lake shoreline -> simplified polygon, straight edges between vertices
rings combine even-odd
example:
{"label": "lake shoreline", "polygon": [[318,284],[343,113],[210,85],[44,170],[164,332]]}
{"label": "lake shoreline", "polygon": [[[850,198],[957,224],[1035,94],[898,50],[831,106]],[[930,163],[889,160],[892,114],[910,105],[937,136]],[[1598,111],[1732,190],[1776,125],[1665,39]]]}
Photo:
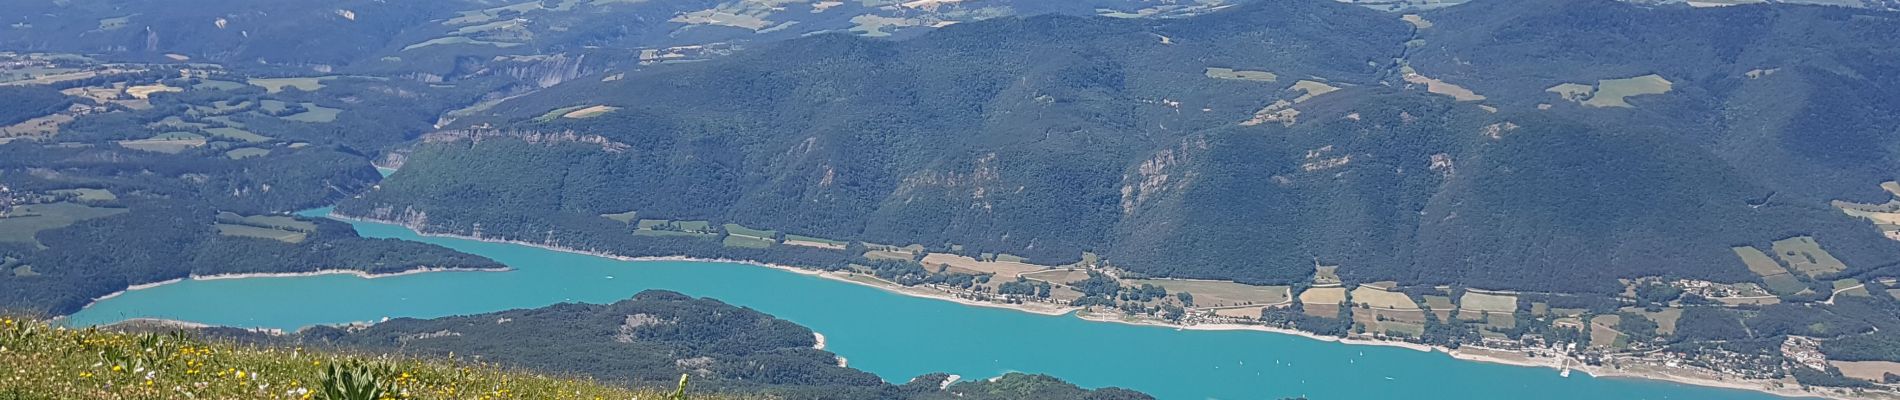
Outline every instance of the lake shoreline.
{"label": "lake shoreline", "polygon": [[[387,273],[372,273],[360,270],[342,269],[325,269],[301,272],[264,272],[199,275],[189,275],[183,278],[177,278],[156,282],[131,285],[124,289],[96,297],[80,308],[82,311],[90,308],[97,303],[115,298],[130,292],[149,289],[190,280],[199,281],[257,278],[308,277],[330,275],[351,275],[366,279],[374,279],[437,272],[507,272],[513,269],[505,266],[493,268],[454,268],[422,267]],[[183,323],[186,321],[170,321]]]}
{"label": "lake shoreline", "polygon": [[[1521,351],[1468,346],[1458,349],[1385,339],[1322,335],[1293,329],[1241,323],[1214,323],[1182,324],[1152,319],[1126,318],[1124,314],[1090,312],[1082,308],[1042,303],[1011,304],[965,298],[941,288],[904,286],[872,276],[851,272],[816,270],[760,261],[680,256],[625,256],[602,251],[584,250],[518,240],[489,238],[443,233],[428,233],[416,226],[395,221],[347,216],[333,212],[326,216],[333,219],[398,225],[422,237],[435,237],[524,246],[545,250],[630,262],[672,261],[729,263],[768,268],[865,286],[901,295],[947,301],[964,305],[997,308],[1048,316],[1060,316],[1070,314],[1087,321],[1204,331],[1243,330],[1295,336],[1313,340],[1351,345],[1394,347],[1417,351],[1443,353],[1457,360],[1525,367],[1571,370],[1599,378],[1626,378],[1669,382],[1688,385],[1753,391],[1780,396],[1837,399],[1864,399],[1872,393],[1854,394],[1849,392],[1813,391],[1787,387],[1776,381],[1729,379],[1712,376],[1693,376],[1695,371],[1653,371],[1665,367],[1638,362],[1652,371],[1634,371],[1627,369],[1585,365],[1565,357],[1541,357]],[[349,274],[364,278],[374,278],[433,272],[464,271],[508,271],[512,268],[478,269],[453,269],[419,268],[390,274],[372,274],[356,270],[325,270],[295,273],[253,273],[198,276],[137,285],[95,300],[86,306],[115,297],[131,290],[141,290],[187,280],[204,280]],[[824,340],[814,332],[818,346],[824,346]],[[1900,399],[1881,393],[1879,398]],[[193,325],[188,321],[166,321]],[[840,365],[846,361],[839,355]]]}

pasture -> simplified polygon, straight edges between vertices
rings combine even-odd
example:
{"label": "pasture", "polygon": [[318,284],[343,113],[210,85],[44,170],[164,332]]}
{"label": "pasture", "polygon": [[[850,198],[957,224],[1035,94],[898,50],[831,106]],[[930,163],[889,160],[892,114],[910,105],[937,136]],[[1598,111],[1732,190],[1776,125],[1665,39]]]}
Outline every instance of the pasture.
{"label": "pasture", "polygon": [[247,83],[264,88],[267,92],[272,94],[279,93],[287,89],[295,89],[308,92],[313,92],[319,90],[325,86],[322,82],[327,80],[334,79],[334,77],[295,77],[291,78],[253,78],[247,79]]}
{"label": "pasture", "polygon": [[317,228],[316,224],[312,222],[298,219],[294,217],[281,215],[262,215],[242,216],[238,214],[229,212],[220,212],[217,217],[218,222],[303,232],[314,232]]}
{"label": "pasture", "polygon": [[215,225],[221,236],[246,237],[281,241],[287,243],[300,243],[307,238],[307,233],[287,230],[232,224],[220,223]]}
{"label": "pasture", "polygon": [[562,114],[562,118],[581,119],[594,117],[602,115],[618,110],[618,107],[599,105],[595,105],[575,110]]}
{"label": "pasture", "polygon": [[1847,269],[1846,265],[1823,249],[1819,245],[1811,236],[1799,236],[1772,242],[1771,249],[1779,259],[1795,271],[1812,278],[1828,274],[1838,273]]}
{"label": "pasture", "polygon": [[341,109],[323,107],[313,103],[305,102],[301,104],[306,111],[299,113],[282,117],[283,119],[293,121],[315,123],[327,123],[335,121]]}
{"label": "pasture", "polygon": [[1373,309],[1396,310],[1419,310],[1418,306],[1407,294],[1377,288],[1370,285],[1361,285],[1351,291],[1351,298],[1355,305],[1362,305]]}
{"label": "pasture", "polygon": [[0,218],[0,242],[5,242],[39,244],[34,236],[41,231],[64,227],[79,221],[110,216],[126,212],[125,208],[110,208],[92,207],[75,203],[61,202],[57,203],[19,205],[7,211],[5,218]]}
{"label": "pasture", "polygon": [[970,257],[945,253],[929,253],[922,259],[921,263],[928,267],[948,266],[981,273],[994,274],[998,277],[1013,278],[1025,273],[1045,270],[1049,267],[1019,262],[1001,261],[982,261]]}
{"label": "pasture", "polygon": [[262,157],[272,152],[268,149],[249,147],[244,147],[230,150],[225,152],[224,156],[233,160],[238,160],[257,157]]}
{"label": "pasture", "polygon": [[203,131],[214,136],[254,143],[270,141],[272,138],[247,131],[239,128],[229,127],[219,127],[215,128],[204,128]]}
{"label": "pasture", "polygon": [[1900,375],[1900,363],[1885,361],[1828,361],[1829,364],[1839,369],[1843,376],[1875,382],[1884,382],[1885,377],[1889,374]]}
{"label": "pasture", "polygon": [[76,199],[82,201],[111,201],[119,199],[116,195],[110,191],[105,189],[81,188],[76,189],[56,190],[50,192],[57,194],[76,196]]}
{"label": "pasture", "polygon": [[1589,328],[1590,342],[1590,347],[1614,348],[1621,347],[1627,344],[1627,337],[1614,328],[1621,322],[1621,316],[1613,314],[1597,315],[1590,320]]}
{"label": "pasture", "polygon": [[118,141],[117,143],[122,147],[136,150],[175,154],[182,152],[188,149],[203,146],[207,143],[204,136],[186,132],[171,132],[162,134],[146,139]]}
{"label": "pasture", "polygon": [[1262,71],[1238,70],[1229,68],[1211,67],[1207,67],[1204,71],[1204,75],[1210,78],[1230,80],[1237,80],[1261,82],[1277,82],[1278,76],[1272,72]]}
{"label": "pasture", "polygon": [[1308,309],[1315,305],[1320,305],[1327,306],[1336,305],[1346,300],[1347,292],[1344,288],[1338,287],[1318,287],[1307,289],[1299,294],[1298,298],[1300,302],[1306,304]]}
{"label": "pasture", "polygon": [[845,249],[848,244],[847,242],[828,239],[810,236],[787,234],[785,238],[784,244],[790,245],[820,248],[840,250]]}
{"label": "pasture", "polygon": [[1673,89],[1673,83],[1658,75],[1652,74],[1629,78],[1599,80],[1595,94],[1588,100],[1582,103],[1587,106],[1598,107],[1618,107],[1629,108],[1634,106],[1627,102],[1625,98],[1642,95],[1654,95],[1668,93]]}
{"label": "pasture", "polygon": [[628,211],[623,213],[601,214],[602,217],[625,224],[632,223],[635,219],[637,215],[637,211]]}
{"label": "pasture", "polygon": [[[1083,280],[1088,278],[1088,271],[1079,269],[1066,269],[1053,269],[1022,274],[1021,277],[1028,279],[1046,282],[1053,284],[1064,285]],[[1169,291],[1175,291],[1175,289],[1170,288]],[[1198,294],[1196,294],[1198,302]]]}
{"label": "pasture", "polygon": [[1478,311],[1509,314],[1517,311],[1517,298],[1515,294],[1492,293],[1483,293],[1473,290],[1467,290],[1459,301],[1460,309],[1466,311]]}

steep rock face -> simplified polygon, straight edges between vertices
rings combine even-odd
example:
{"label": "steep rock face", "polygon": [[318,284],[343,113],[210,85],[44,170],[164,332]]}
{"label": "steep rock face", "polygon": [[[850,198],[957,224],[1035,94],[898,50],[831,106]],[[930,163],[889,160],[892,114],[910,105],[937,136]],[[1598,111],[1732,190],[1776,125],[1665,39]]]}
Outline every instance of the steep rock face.
{"label": "steep rock face", "polygon": [[499,70],[500,74],[533,84],[543,88],[554,86],[593,72],[586,68],[587,55],[583,54],[570,57],[564,53],[544,56],[508,58],[491,67]]}

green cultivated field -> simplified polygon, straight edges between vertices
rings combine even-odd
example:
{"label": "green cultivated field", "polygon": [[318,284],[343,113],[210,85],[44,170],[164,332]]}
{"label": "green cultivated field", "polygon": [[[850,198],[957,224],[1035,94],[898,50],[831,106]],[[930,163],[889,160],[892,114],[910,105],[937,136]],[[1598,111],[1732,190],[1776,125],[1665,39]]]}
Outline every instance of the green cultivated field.
{"label": "green cultivated field", "polygon": [[128,211],[122,208],[103,208],[63,202],[57,203],[24,205],[14,207],[5,218],[0,218],[0,242],[29,243],[38,244],[35,235],[40,231],[68,226],[79,221],[114,215]]}
{"label": "green cultivated field", "polygon": [[269,154],[270,150],[266,149],[246,147],[235,149],[225,152],[225,157],[236,160],[257,157],[261,157]]}
{"label": "green cultivated field", "polygon": [[77,199],[83,201],[108,201],[117,200],[118,198],[115,194],[108,190],[102,189],[80,188],[78,189],[58,190],[52,191],[52,193],[61,194],[68,194],[77,196]]}
{"label": "green cultivated field", "polygon": [[300,78],[256,78],[248,79],[249,84],[265,88],[267,92],[272,94],[281,92],[288,88],[293,88],[304,91],[316,91],[324,87],[322,81],[335,78],[329,77],[304,77]]}
{"label": "green cultivated field", "polygon": [[208,128],[204,129],[205,132],[216,136],[249,142],[263,142],[271,140],[271,138],[240,129],[229,127],[220,127],[218,128]]}
{"label": "green cultivated field", "polygon": [[609,214],[601,214],[602,217],[623,223],[631,223],[637,216],[637,211],[628,211],[628,212]]}
{"label": "green cultivated field", "polygon": [[279,229],[258,227],[246,225],[220,223],[216,224],[219,234],[227,236],[247,237],[276,240],[288,243],[302,243],[307,237],[307,233]]}
{"label": "green cultivated field", "polygon": [[1795,271],[1812,278],[1827,274],[1837,273],[1848,269],[1845,264],[1823,249],[1819,245],[1812,237],[1800,236],[1773,242],[1772,247],[1774,254]]}
{"label": "green cultivated field", "polygon": [[341,111],[341,109],[321,107],[313,103],[306,102],[301,104],[307,111],[283,117],[283,119],[300,122],[321,123],[326,123],[333,122]]}

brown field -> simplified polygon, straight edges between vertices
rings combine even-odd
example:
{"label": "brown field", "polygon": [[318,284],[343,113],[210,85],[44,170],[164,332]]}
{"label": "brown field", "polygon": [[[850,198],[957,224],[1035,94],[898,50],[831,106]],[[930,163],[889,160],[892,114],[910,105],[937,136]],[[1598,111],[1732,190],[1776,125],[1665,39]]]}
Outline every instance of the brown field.
{"label": "brown field", "polygon": [[1327,318],[1339,318],[1339,306],[1335,304],[1303,304],[1303,313],[1311,316]]}
{"label": "brown field", "polygon": [[173,87],[162,84],[155,84],[151,85],[145,85],[133,86],[126,88],[125,93],[130,96],[136,99],[148,99],[150,95],[163,92],[182,92],[184,88]]}
{"label": "brown field", "polygon": [[1847,269],[1846,265],[1823,249],[1819,245],[1812,237],[1804,236],[1799,236],[1773,242],[1772,246],[1775,256],[1798,272],[1806,275],[1811,278],[1826,274],[1841,272]]}
{"label": "brown field", "polygon": [[1054,284],[1061,284],[1065,285],[1074,282],[1083,280],[1088,278],[1088,274],[1086,270],[1074,269],[1053,269],[1049,270],[1034,272],[1021,275],[1024,278],[1046,282]]}
{"label": "brown field", "polygon": [[1546,92],[1555,93],[1565,100],[1576,102],[1580,102],[1590,97],[1595,90],[1593,86],[1584,84],[1570,83],[1564,83],[1546,89]]}
{"label": "brown field", "polygon": [[1408,67],[1403,68],[1403,81],[1414,84],[1425,85],[1428,92],[1451,97],[1458,101],[1478,101],[1486,99],[1486,97],[1464,87],[1420,74]]}
{"label": "brown field", "polygon": [[1625,98],[1634,96],[1663,94],[1670,92],[1673,87],[1673,83],[1659,75],[1653,74],[1629,78],[1599,80],[1595,94],[1581,104],[1586,106],[1597,107],[1619,107],[1626,108],[1633,107]]}
{"label": "brown field", "polygon": [[1432,27],[1433,23],[1416,14],[1406,14],[1401,16],[1401,19],[1411,24],[1419,29],[1424,29]]}
{"label": "brown field", "polygon": [[618,107],[607,106],[603,105],[596,105],[594,106],[586,107],[563,114],[563,118],[580,119],[594,117],[606,114],[618,110]]}
{"label": "brown field", "polygon": [[1170,293],[1187,292],[1193,295],[1196,307],[1215,307],[1241,305],[1272,305],[1287,302],[1290,297],[1290,288],[1286,286],[1258,286],[1222,281],[1184,280],[1159,280],[1145,279],[1127,281],[1130,285],[1151,284],[1163,287]]}
{"label": "brown field", "polygon": [[1047,267],[1019,262],[995,261],[980,261],[973,258],[953,254],[939,253],[931,253],[926,255],[921,262],[927,266],[946,265],[966,270],[975,271],[982,273],[992,273],[999,277],[1016,277],[1024,273],[1039,271],[1047,269]]}
{"label": "brown field", "polygon": [[1357,305],[1363,305],[1376,309],[1399,310],[1419,310],[1418,305],[1406,294],[1379,289],[1368,285],[1362,285],[1351,291],[1351,299]]}
{"label": "brown field", "polygon": [[1427,295],[1423,297],[1427,306],[1442,320],[1449,320],[1451,311],[1458,309],[1449,296]]}
{"label": "brown field", "polygon": [[1266,306],[1250,306],[1248,307],[1239,307],[1216,309],[1214,313],[1219,316],[1233,318],[1253,318],[1257,320]]}
{"label": "brown field", "polygon": [[883,250],[872,250],[866,252],[862,257],[874,260],[900,260],[907,261],[913,259],[913,253],[897,251]]}
{"label": "brown field", "polygon": [[1517,296],[1509,294],[1488,294],[1468,290],[1460,300],[1460,308],[1464,311],[1484,311],[1507,314],[1514,313],[1517,308]]}
{"label": "brown field", "polygon": [[1848,377],[1876,382],[1882,382],[1887,373],[1900,374],[1900,363],[1885,361],[1829,361],[1830,364],[1838,368],[1842,374]]}
{"label": "brown field", "polygon": [[1617,340],[1622,334],[1614,328],[1620,323],[1622,317],[1612,314],[1607,315],[1599,315],[1591,319],[1589,332],[1590,336],[1590,346],[1595,347],[1612,347],[1617,345]]}
{"label": "brown field", "polygon": [[1337,287],[1326,287],[1322,288],[1312,288],[1300,293],[1298,298],[1301,303],[1305,303],[1309,309],[1314,305],[1330,306],[1338,304],[1346,300],[1347,291],[1343,288]]}
{"label": "brown field", "polygon": [[1420,324],[1425,322],[1424,312],[1421,310],[1388,310],[1374,309],[1367,313],[1378,317],[1382,317],[1389,321],[1397,321]]}

